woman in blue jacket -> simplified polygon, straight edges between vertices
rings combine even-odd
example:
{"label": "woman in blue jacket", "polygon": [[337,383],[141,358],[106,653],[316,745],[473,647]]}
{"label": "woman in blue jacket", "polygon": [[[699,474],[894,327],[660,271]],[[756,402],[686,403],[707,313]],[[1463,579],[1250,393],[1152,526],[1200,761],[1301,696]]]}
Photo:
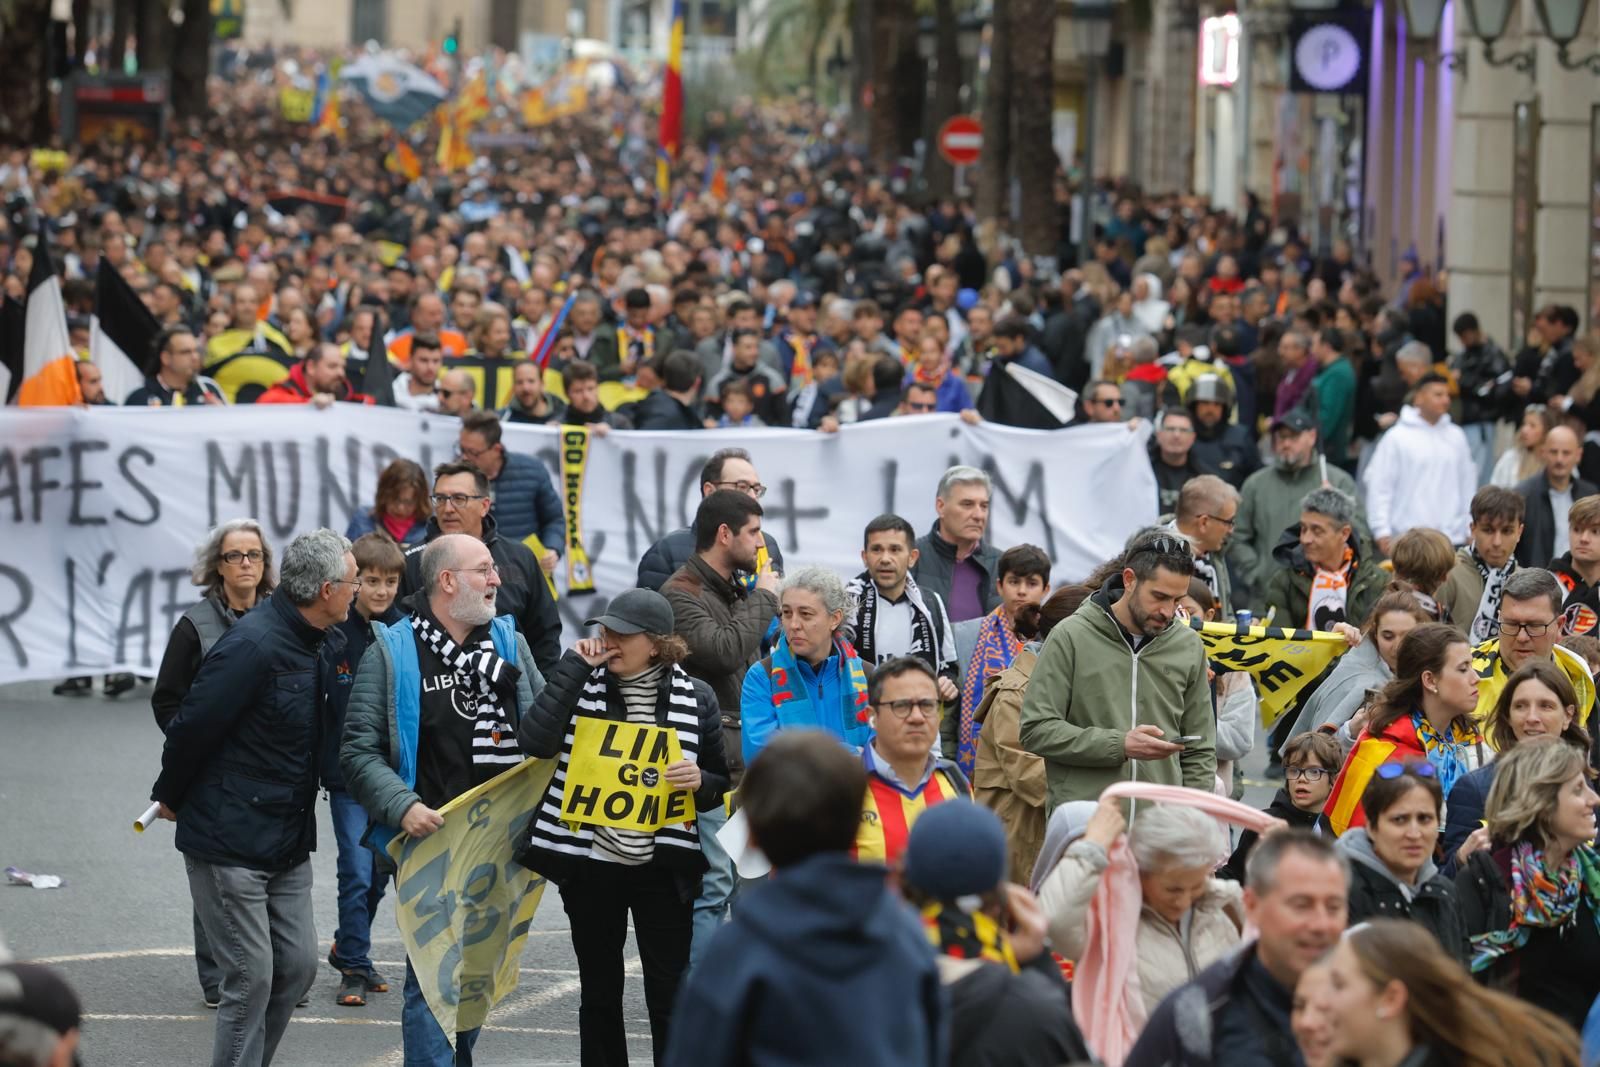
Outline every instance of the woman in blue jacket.
{"label": "woman in blue jacket", "polygon": [[368,533],[381,532],[390,537],[403,549],[422,544],[426,536],[427,521],[431,514],[429,482],[421,466],[411,460],[397,459],[384,468],[379,477],[374,507],[369,511],[360,512],[352,517],[346,531],[346,537],[353,541]]}
{"label": "woman in blue jacket", "polygon": [[749,668],[744,679],[741,698],[742,750],[747,767],[777,730],[806,728],[823,730],[859,750],[873,733],[867,723],[867,678],[863,664],[849,643],[837,636],[845,619],[854,616],[854,607],[842,581],[832,572],[820,567],[805,567],[784,579],[780,594],[780,636],[770,655]]}

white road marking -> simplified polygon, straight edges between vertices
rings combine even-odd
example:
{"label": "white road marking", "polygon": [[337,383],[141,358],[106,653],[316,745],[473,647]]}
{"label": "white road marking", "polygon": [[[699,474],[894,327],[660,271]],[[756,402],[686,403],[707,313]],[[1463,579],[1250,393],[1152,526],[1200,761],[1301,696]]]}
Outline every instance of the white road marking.
{"label": "white road marking", "polygon": [[[216,1020],[215,1013],[202,1014],[184,1014],[86,1013],[82,1017],[87,1021],[108,1022],[207,1022]],[[291,1021],[296,1024],[329,1025],[353,1025],[398,1028],[402,1025],[398,1020],[360,1019],[296,1015]],[[489,1032],[528,1035],[577,1037],[580,1031],[574,1029],[509,1026],[489,1023],[482,1030]],[[652,1035],[630,1033],[626,1037],[631,1040],[650,1041]]]}
{"label": "white road marking", "polygon": [[[184,958],[192,956],[193,949],[184,947],[174,948],[156,948],[99,952],[36,958],[29,961],[37,964],[58,966],[66,964],[148,958]],[[532,975],[559,976],[577,976],[580,972],[575,968],[520,968],[518,973]],[[373,965],[403,972],[401,979],[391,979],[392,985],[403,979],[404,961],[377,960]]]}

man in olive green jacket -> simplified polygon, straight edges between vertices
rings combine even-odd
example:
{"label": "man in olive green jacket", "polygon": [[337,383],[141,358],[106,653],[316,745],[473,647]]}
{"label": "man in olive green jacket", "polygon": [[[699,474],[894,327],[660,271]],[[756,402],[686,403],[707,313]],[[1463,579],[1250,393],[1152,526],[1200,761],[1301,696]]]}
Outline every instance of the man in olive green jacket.
{"label": "man in olive green jacket", "polygon": [[1048,634],[1023,699],[1020,736],[1024,748],[1046,760],[1049,810],[1068,800],[1096,800],[1106,786],[1122,780],[1136,780],[1212,791],[1216,782],[1215,723],[1203,645],[1197,632],[1174,618],[1179,598],[1187,594],[1194,567],[1190,546],[1170,534],[1143,538],[1127,553],[1123,571]]}

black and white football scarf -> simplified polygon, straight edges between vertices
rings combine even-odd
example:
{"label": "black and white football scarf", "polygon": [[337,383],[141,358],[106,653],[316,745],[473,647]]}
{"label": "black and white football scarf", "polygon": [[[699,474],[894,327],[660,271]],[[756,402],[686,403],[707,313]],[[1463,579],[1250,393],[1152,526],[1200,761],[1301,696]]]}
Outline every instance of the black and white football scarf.
{"label": "black and white football scarf", "polygon": [[455,672],[463,687],[474,695],[476,706],[472,759],[475,765],[515,765],[523,759],[516,740],[513,714],[520,669],[498,656],[486,627],[483,639],[474,647],[462,648],[426,614],[419,612],[412,616],[413,632],[433,653]]}
{"label": "black and white football scarf", "polygon": [[[881,657],[876,645],[876,617],[880,600],[880,593],[869,572],[864,572],[847,584],[847,592],[858,600],[859,605],[852,645],[864,664],[871,666],[877,664]],[[941,652],[932,621],[931,612],[912,577],[907,575],[904,595],[911,605],[911,646],[903,654],[923,659],[937,671],[943,666]]]}
{"label": "black and white football scarf", "polygon": [[1469,633],[1475,645],[1499,636],[1499,607],[1506,581],[1517,567],[1516,559],[1510,559],[1500,570],[1493,570],[1473,551],[1470,556],[1478,571],[1484,586]]}
{"label": "black and white football scarf", "polygon": [[[567,771],[575,741],[575,721],[580,716],[616,721],[619,717],[611,711],[616,681],[605,666],[594,668],[586,680],[572,710],[556,768],[535,817],[530,844],[533,851],[552,853],[572,858],[589,858],[595,845],[595,826],[562,822],[561,815]],[[676,732],[683,758],[698,762],[700,742],[698,704],[692,679],[681,667],[673,664],[664,695],[665,713],[661,725]],[[665,825],[654,832],[654,859],[670,859],[674,854],[699,853],[698,822]],[[615,703],[621,708],[620,696]]]}

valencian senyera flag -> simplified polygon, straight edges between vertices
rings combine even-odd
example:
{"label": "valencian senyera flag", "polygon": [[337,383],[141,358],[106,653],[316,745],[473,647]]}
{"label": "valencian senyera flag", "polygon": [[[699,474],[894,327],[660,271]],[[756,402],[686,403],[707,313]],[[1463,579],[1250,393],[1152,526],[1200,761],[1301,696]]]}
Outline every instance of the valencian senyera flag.
{"label": "valencian senyera flag", "polygon": [[529,825],[550,780],[557,761],[529,759],[451,801],[439,810],[444,825],[426,838],[397,835],[386,848],[396,865],[396,914],[407,955],[425,999],[453,1048],[456,1033],[481,1027],[492,1008],[516,987],[523,949],[546,882],[513,859],[517,844],[529,837]]}

